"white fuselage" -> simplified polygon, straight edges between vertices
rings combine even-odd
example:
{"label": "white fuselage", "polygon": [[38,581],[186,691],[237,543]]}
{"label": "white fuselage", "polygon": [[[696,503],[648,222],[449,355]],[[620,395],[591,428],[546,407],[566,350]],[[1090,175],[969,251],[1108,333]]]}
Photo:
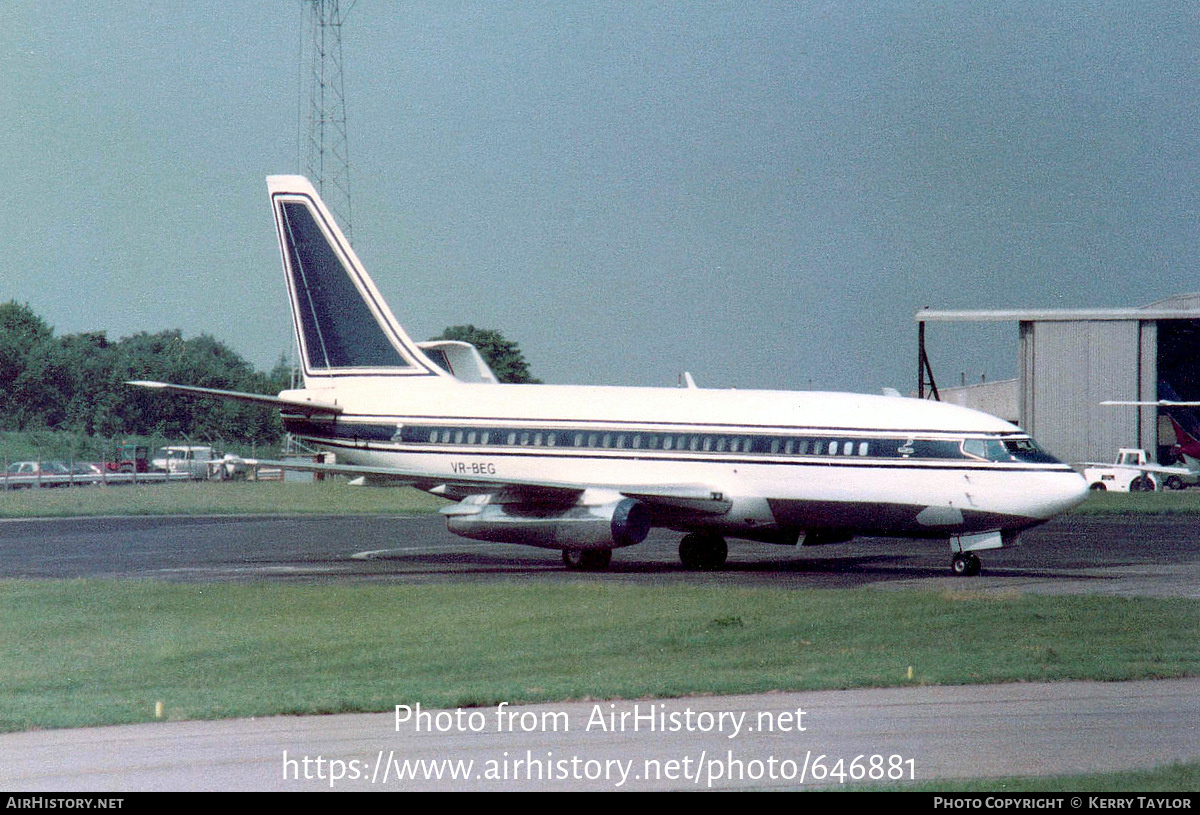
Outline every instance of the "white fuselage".
{"label": "white fuselage", "polygon": [[636,493],[641,488],[703,485],[733,504],[720,516],[657,512],[655,525],[713,529],[732,536],[755,537],[777,531],[843,530],[864,534],[934,537],[1018,530],[1041,522],[1082,501],[1086,486],[1078,474],[1044,454],[1008,455],[1003,444],[1027,445],[1029,436],[1008,422],[956,406],[913,399],[858,394],[690,389],[465,384],[442,376],[353,377],[309,378],[306,389],[281,395],[338,404],[346,410],[336,421],[289,420],[289,429],[313,443],[337,452],[339,462],[426,475],[424,486],[458,484],[457,493],[484,492],[489,484],[564,484]]}

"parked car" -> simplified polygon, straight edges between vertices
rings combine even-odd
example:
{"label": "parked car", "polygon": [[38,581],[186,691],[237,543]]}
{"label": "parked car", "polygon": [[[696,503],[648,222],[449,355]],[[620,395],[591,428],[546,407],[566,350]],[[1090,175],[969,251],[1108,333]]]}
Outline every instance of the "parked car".
{"label": "parked car", "polygon": [[6,471],[6,486],[13,489],[20,488],[69,486],[71,471],[60,462],[21,461],[10,464]]}

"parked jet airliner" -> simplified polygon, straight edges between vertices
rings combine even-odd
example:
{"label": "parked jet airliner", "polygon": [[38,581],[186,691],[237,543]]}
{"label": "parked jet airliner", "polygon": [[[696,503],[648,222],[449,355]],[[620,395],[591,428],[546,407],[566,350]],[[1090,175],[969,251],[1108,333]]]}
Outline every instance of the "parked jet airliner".
{"label": "parked jet airliner", "polygon": [[860,535],[948,540],[955,574],[979,573],[978,551],[1012,543],[1021,530],[1043,522],[1084,500],[1087,485],[1071,468],[1044,452],[1020,428],[983,413],[926,400],[842,393],[496,384],[483,376],[470,383],[452,374],[442,349],[428,352],[402,329],[312,185],[300,176],[274,176],[268,183],[303,369],[303,388],[269,396],[148,382],[133,383],[177,392],[208,394],[277,406],[287,430],[308,443],[336,453],[338,464],[309,467],[407,483],[458,502],[443,509],[450,532],[470,538],[560,549],[569,568],[607,568],[613,549],[641,543],[653,526],[681,531],[680,558],[689,568],[716,569],[727,559],[727,538],[805,545],[841,542]]}

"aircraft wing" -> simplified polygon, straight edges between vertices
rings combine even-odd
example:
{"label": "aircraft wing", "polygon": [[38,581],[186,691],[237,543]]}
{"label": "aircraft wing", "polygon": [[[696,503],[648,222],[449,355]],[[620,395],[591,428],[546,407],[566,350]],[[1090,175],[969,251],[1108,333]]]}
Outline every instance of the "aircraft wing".
{"label": "aircraft wing", "polygon": [[1193,407],[1200,406],[1200,402],[1196,401],[1183,401],[1175,400],[1162,399],[1154,401],[1129,401],[1109,400],[1103,401],[1099,404],[1110,406],[1147,406],[1170,407]]}
{"label": "aircraft wing", "polygon": [[370,479],[389,481],[393,483],[416,485],[433,493],[457,499],[473,493],[496,492],[520,493],[532,498],[574,500],[586,489],[598,489],[616,492],[627,497],[639,499],[649,505],[717,515],[729,511],[732,502],[720,491],[703,484],[673,484],[621,485],[601,483],[581,483],[536,479],[497,479],[493,476],[461,474],[438,476],[425,471],[409,471],[390,467],[253,459],[243,459],[247,465],[349,476],[364,476]]}
{"label": "aircraft wing", "polygon": [[154,381],[130,381],[125,384],[141,387],[200,396],[211,396],[277,408],[285,412],[296,413],[307,416],[320,415],[337,415],[343,412],[343,408],[337,405],[312,401],[292,400],[266,395],[193,386],[179,385]]}

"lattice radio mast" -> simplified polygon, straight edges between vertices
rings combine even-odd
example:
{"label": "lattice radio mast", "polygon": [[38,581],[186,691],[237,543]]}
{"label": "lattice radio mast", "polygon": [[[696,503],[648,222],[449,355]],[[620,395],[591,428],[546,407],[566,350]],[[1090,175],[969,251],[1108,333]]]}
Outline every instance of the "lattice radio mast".
{"label": "lattice radio mast", "polygon": [[352,235],[349,159],[343,74],[342,35],[343,22],[350,9],[342,11],[337,0],[304,0],[308,36],[307,61],[302,49],[301,65],[309,63],[309,108],[306,173],[317,189],[348,238]]}

